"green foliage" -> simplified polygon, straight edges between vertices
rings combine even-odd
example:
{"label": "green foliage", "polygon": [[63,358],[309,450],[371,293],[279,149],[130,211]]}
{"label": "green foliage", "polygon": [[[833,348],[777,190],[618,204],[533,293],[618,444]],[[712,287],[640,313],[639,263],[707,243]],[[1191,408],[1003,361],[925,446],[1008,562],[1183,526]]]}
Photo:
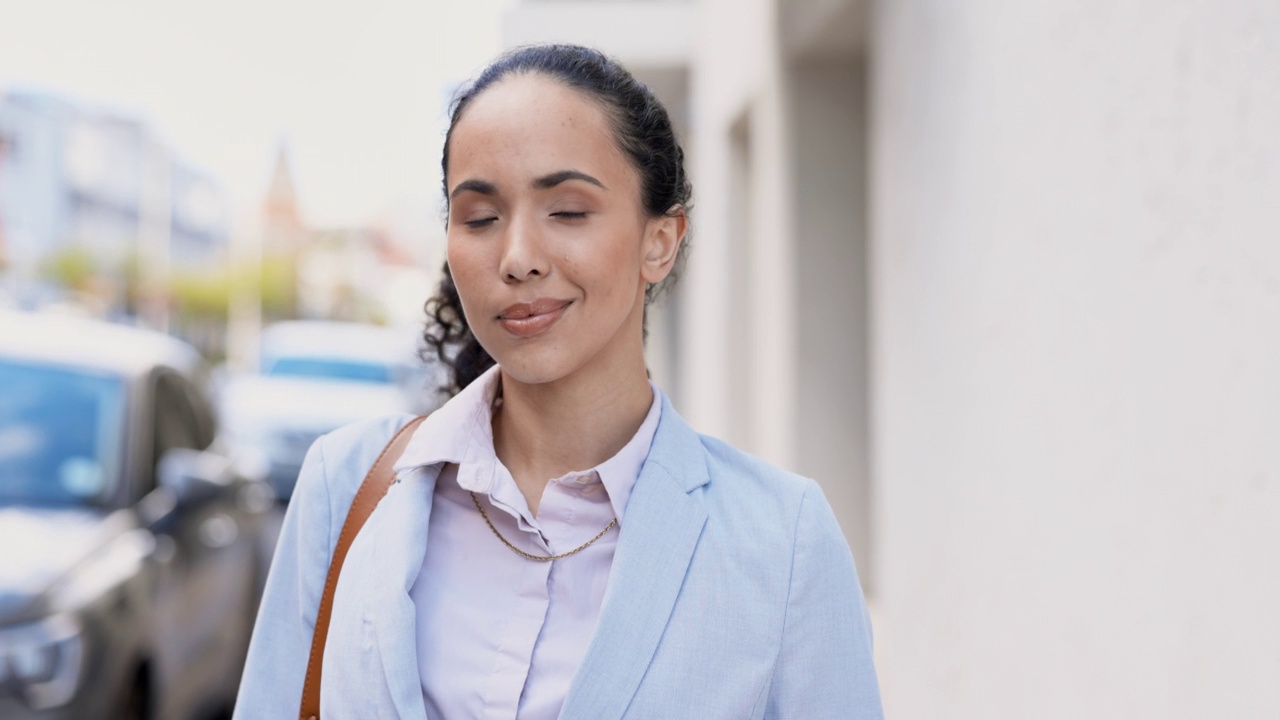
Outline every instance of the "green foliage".
{"label": "green foliage", "polygon": [[69,290],[80,292],[88,292],[99,272],[98,263],[93,254],[83,247],[72,245],[58,251],[47,257],[41,267],[41,274],[48,280]]}
{"label": "green foliage", "polygon": [[210,273],[187,271],[173,273],[170,279],[170,292],[177,314],[185,318],[213,319],[225,322],[227,318],[230,299],[230,273],[223,269]]}
{"label": "green foliage", "polygon": [[171,278],[170,289],[176,312],[183,318],[227,320],[233,292],[252,292],[257,287],[264,316],[273,319],[285,319],[294,317],[296,309],[296,264],[291,258],[284,256],[264,257],[260,271],[256,272],[252,264],[224,266],[209,272],[175,271]]}
{"label": "green foliage", "polygon": [[260,266],[250,263],[231,264],[219,263],[201,268],[173,268],[164,287],[148,284],[162,281],[136,251],[110,261],[100,258],[84,246],[73,244],[48,256],[40,267],[42,277],[81,298],[94,298],[108,307],[115,305],[129,314],[142,312],[149,296],[168,304],[173,320],[181,327],[201,327],[226,326],[233,298],[242,293],[259,298],[264,319],[268,321],[296,318],[297,314],[297,259],[289,254],[269,255],[263,258]]}
{"label": "green foliage", "polygon": [[120,261],[115,269],[115,273],[122,285],[122,300],[125,312],[130,315],[137,314],[143,300],[142,275],[143,270],[141,257],[136,249],[128,252]]}
{"label": "green foliage", "polygon": [[260,297],[264,317],[272,319],[289,319],[297,316],[297,267],[296,258],[285,255],[263,257],[260,281]]}

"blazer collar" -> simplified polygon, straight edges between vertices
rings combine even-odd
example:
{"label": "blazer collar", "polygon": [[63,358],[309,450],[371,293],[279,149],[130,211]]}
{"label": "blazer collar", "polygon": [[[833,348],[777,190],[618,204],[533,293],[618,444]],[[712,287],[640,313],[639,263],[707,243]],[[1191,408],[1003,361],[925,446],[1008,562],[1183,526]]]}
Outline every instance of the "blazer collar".
{"label": "blazer collar", "polygon": [[427,544],[427,533],[435,486],[441,466],[429,466],[402,477],[390,490],[370,519],[375,531],[372,544],[373,557],[367,558],[372,572],[369,578],[364,614],[373,620],[387,688],[400,718],[424,718],[426,714],[418,666],[416,620],[416,610],[409,593],[421,569]]}
{"label": "blazer collar", "polygon": [[[660,419],[650,451],[629,498],[596,631],[568,693],[560,718],[567,720],[616,720],[621,717],[637,689],[664,632],[707,517],[706,509],[696,490],[710,481],[705,456],[699,437],[673,409],[664,394]],[[372,515],[366,528],[374,531],[366,554],[349,558],[343,572],[355,563],[365,564],[365,616],[373,620],[388,689],[400,718],[425,718],[417,658],[416,611],[409,592],[422,566],[434,489],[440,466],[430,465],[402,475]]]}
{"label": "blazer collar", "polygon": [[[493,407],[500,381],[499,367],[494,365],[460,392],[427,417],[414,433],[401,457],[394,464],[394,470],[399,474],[424,466],[454,463],[460,465],[459,484],[468,490],[487,495],[506,495],[500,500],[510,507],[524,507],[524,502],[510,478],[499,479],[501,475],[509,475],[504,468],[499,474],[492,430]],[[657,386],[650,382],[653,401],[639,429],[621,450],[595,467],[578,469],[583,473],[595,472],[606,489],[616,517],[623,523],[629,496],[639,471],[651,447],[663,408],[668,407],[665,396]]]}
{"label": "blazer collar", "polygon": [[696,491],[710,480],[699,436],[678,416],[665,397],[661,418],[652,447],[629,500],[596,630],[559,715],[566,720],[616,720],[622,717],[637,689],[663,635],[707,517],[707,509]]}

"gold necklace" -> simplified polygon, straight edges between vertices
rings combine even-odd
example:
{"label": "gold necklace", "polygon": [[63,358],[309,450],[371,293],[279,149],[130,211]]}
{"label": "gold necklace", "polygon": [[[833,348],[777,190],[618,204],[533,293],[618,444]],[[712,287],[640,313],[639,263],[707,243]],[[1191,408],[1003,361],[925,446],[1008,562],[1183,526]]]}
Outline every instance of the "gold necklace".
{"label": "gold necklace", "polygon": [[617,517],[613,518],[608,525],[590,540],[578,547],[562,554],[545,556],[529,554],[518,548],[507,540],[496,528],[490,520],[474,492],[469,492],[475,506],[490,529],[510,550],[529,560],[544,562],[560,559],[576,554],[594,543],[602,537],[617,524]]}

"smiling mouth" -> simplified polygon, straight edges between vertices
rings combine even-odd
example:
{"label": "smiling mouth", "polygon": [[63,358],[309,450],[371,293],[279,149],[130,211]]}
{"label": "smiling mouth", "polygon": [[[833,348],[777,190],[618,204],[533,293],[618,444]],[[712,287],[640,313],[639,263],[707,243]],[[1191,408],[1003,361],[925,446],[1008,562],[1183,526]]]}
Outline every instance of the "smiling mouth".
{"label": "smiling mouth", "polygon": [[557,322],[571,301],[542,298],[532,302],[513,305],[502,311],[497,317],[498,322],[511,334],[521,337],[530,337],[544,332]]}

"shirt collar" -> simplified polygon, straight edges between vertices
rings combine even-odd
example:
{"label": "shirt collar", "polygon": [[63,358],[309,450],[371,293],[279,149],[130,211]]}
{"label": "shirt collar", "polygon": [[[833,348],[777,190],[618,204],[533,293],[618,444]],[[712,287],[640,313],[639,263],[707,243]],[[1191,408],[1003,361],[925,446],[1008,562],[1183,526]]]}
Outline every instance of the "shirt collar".
{"label": "shirt collar", "polygon": [[434,464],[451,463],[460,464],[475,459],[487,449],[488,455],[493,455],[492,418],[491,407],[498,384],[499,370],[495,364],[439,408],[428,415],[417,429],[394,468],[398,472]]}
{"label": "shirt collar", "polygon": [[[426,418],[417,429],[394,468],[397,473],[435,464],[454,463],[459,465],[458,483],[466,490],[488,494],[505,488],[495,488],[498,472],[492,432],[492,407],[500,376],[496,364]],[[603,484],[617,518],[621,522],[629,497],[650,450],[661,416],[663,402],[661,391],[650,382],[653,398],[649,411],[638,430],[621,450],[592,469],[570,473],[567,477],[595,474]]]}
{"label": "shirt collar", "polygon": [[626,445],[613,456],[596,466],[594,470],[604,485],[617,518],[621,522],[630,494],[647,458],[660,420],[662,405],[660,390],[650,382],[653,395],[651,406],[642,424]]}

